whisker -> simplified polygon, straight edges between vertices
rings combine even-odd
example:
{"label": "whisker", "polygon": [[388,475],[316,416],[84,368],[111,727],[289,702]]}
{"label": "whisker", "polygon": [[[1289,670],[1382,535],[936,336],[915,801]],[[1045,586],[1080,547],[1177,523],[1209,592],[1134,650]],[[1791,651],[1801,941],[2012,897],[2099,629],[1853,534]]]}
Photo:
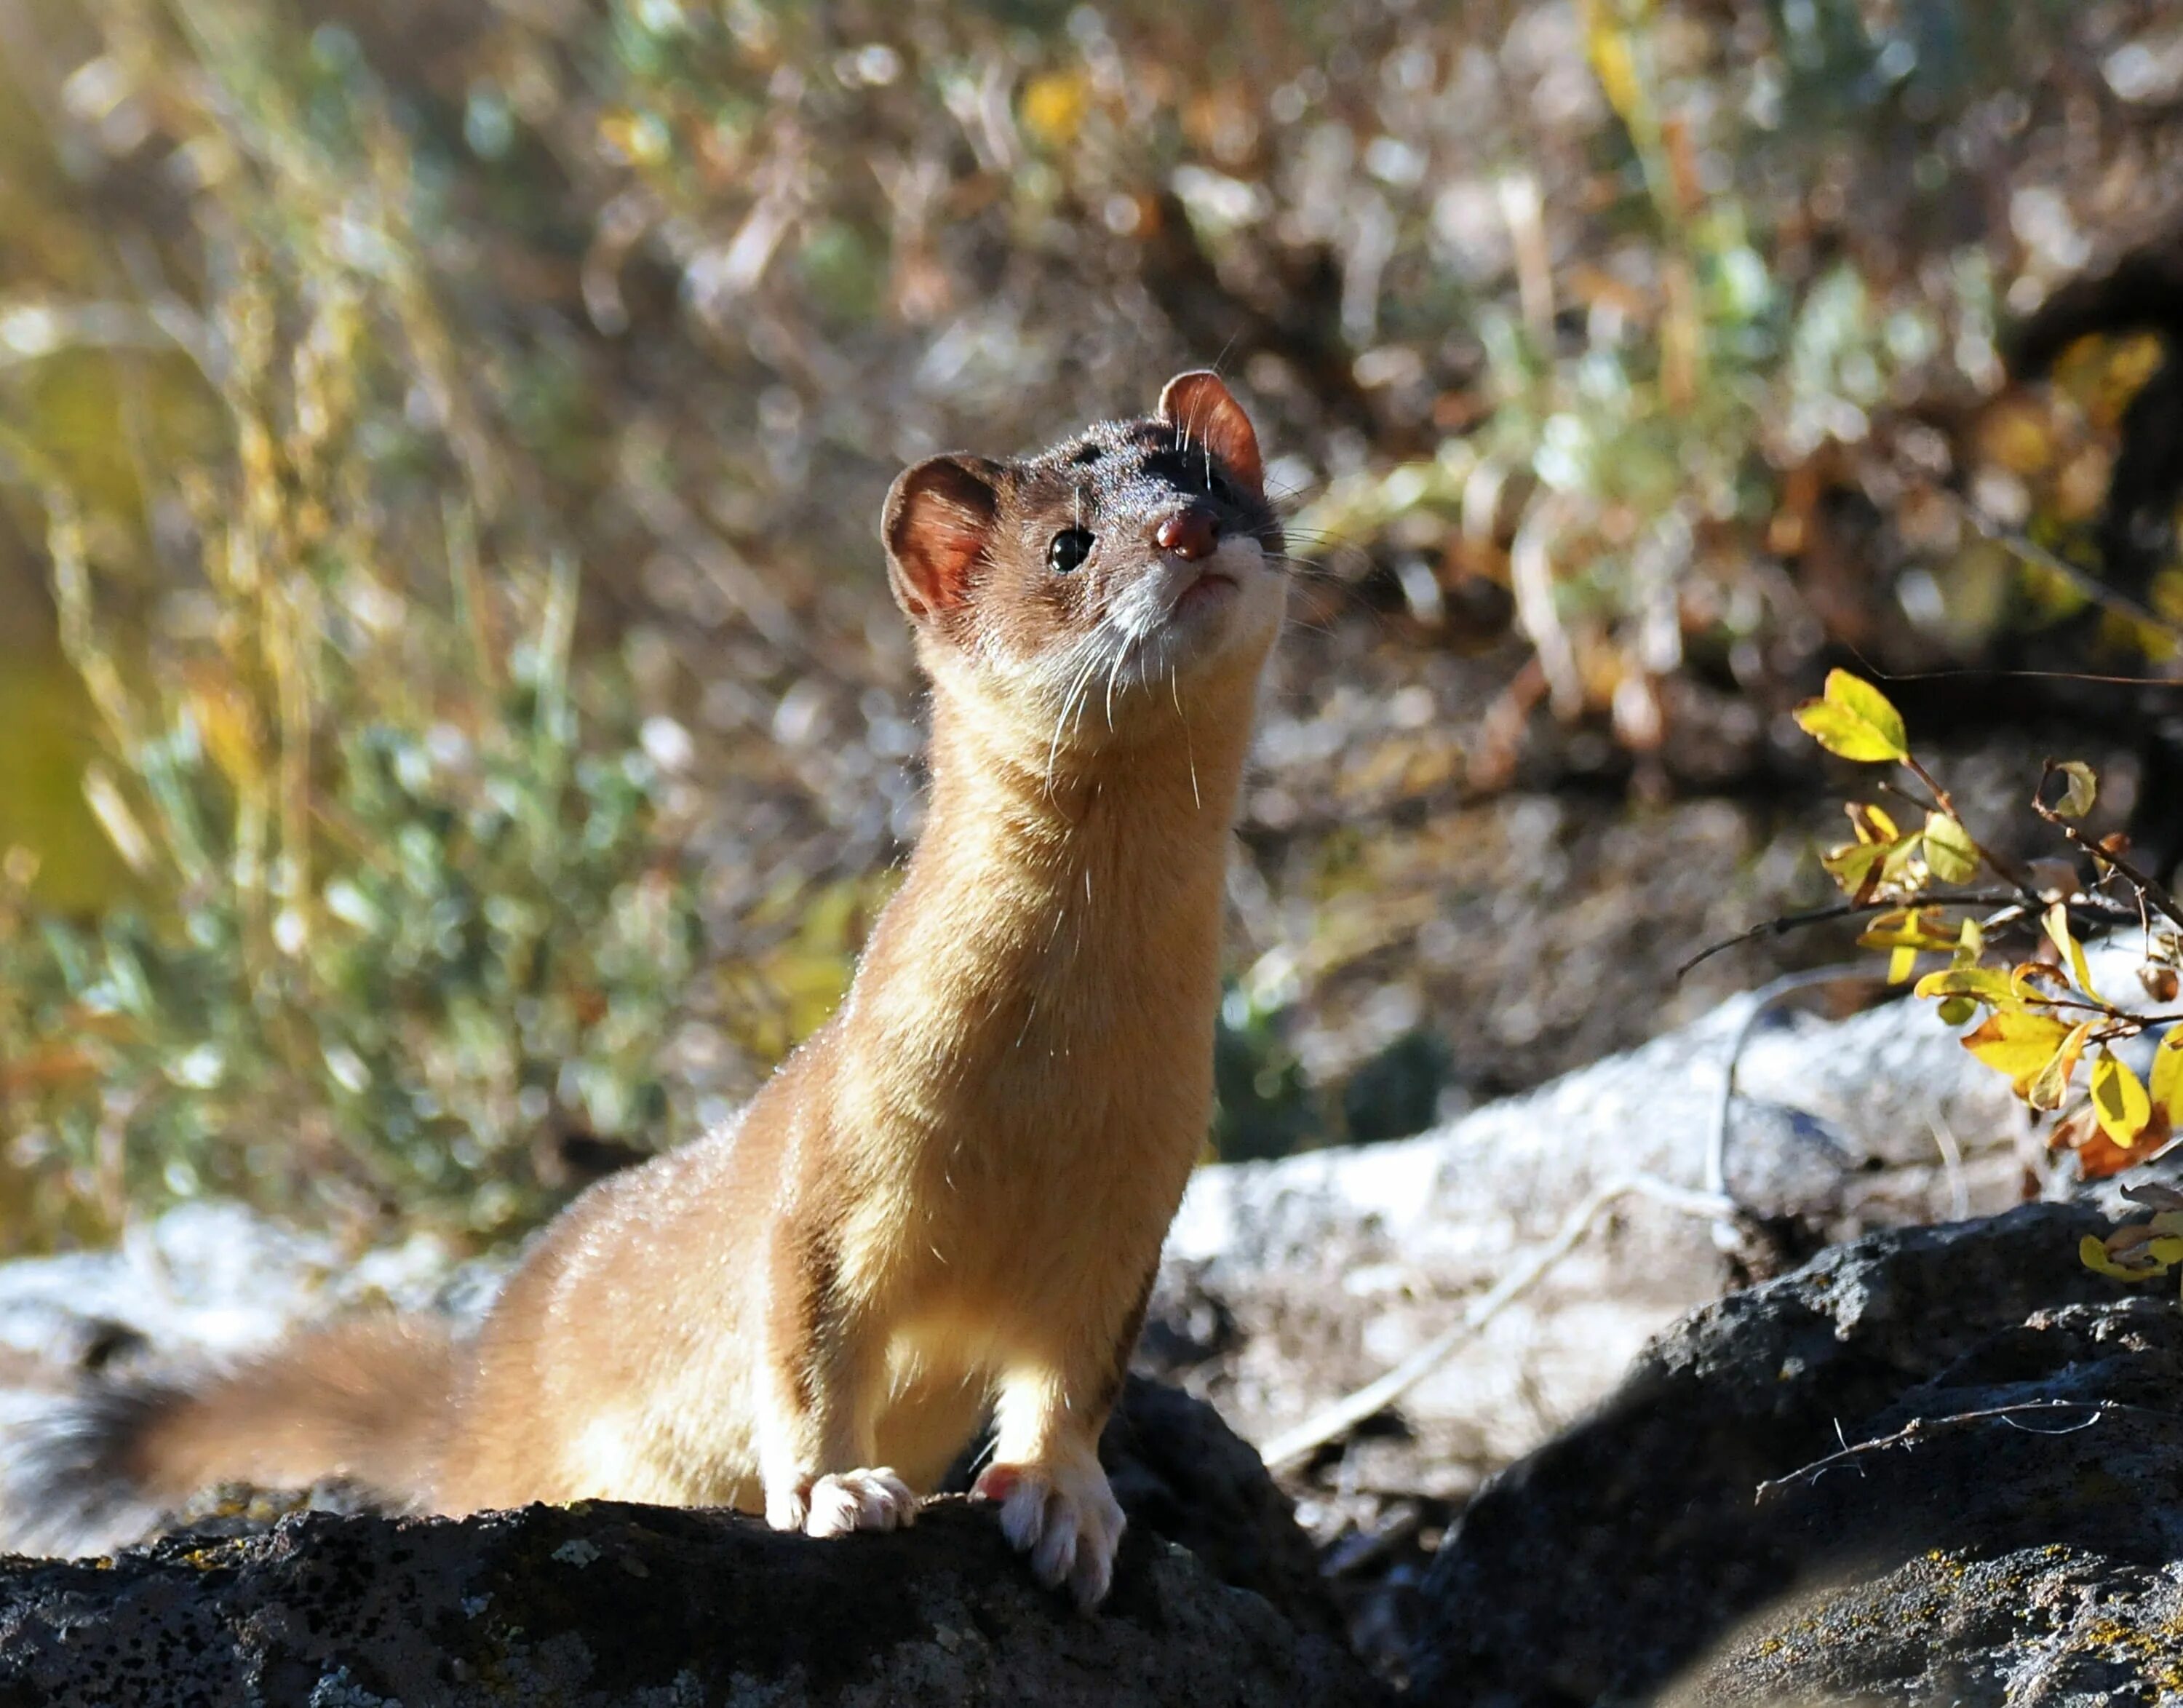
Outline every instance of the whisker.
{"label": "whisker", "polygon": [[1186,762],[1192,789],[1194,809],[1202,813],[1203,809],[1197,774],[1195,767],[1194,746],[1187,718],[1180,697],[1179,686],[1179,664],[1171,662],[1169,672],[1172,699],[1185,734]]}

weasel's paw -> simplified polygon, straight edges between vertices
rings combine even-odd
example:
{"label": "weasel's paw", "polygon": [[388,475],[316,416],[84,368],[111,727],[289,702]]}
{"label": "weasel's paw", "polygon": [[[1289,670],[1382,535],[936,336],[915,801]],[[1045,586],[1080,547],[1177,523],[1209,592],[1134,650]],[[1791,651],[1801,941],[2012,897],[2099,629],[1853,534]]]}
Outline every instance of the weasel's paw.
{"label": "weasel's paw", "polygon": [[800,1531],[813,1537],[831,1537],[863,1530],[890,1530],[914,1524],[919,1499],[892,1469],[879,1467],[825,1474],[768,1495],[766,1521],[775,1529]]}
{"label": "weasel's paw", "polygon": [[1067,1585],[1079,1606],[1088,1611],[1103,1600],[1110,1585],[1114,1560],[1126,1522],[1103,1472],[1094,1461],[1087,1466],[995,1463],[979,1476],[973,1495],[999,1503],[1003,1532],[1014,1549],[1029,1553],[1033,1573],[1049,1588]]}

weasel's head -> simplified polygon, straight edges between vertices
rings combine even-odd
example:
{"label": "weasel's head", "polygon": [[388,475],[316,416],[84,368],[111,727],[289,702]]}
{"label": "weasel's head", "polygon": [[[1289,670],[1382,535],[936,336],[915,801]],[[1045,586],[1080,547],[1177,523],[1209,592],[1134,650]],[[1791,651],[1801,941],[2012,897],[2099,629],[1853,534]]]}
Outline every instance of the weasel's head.
{"label": "weasel's head", "polygon": [[1256,673],[1279,627],[1286,595],[1281,526],[1264,493],[1263,462],[1253,426],[1217,376],[1197,370],[1169,381],[1151,417],[1096,425],[1072,440],[1029,459],[1003,463],[958,453],[932,458],[903,472],[889,492],[881,522],[894,596],[923,636],[935,674],[965,668],[1041,716],[1067,720],[1082,702],[1111,730],[1119,705],[1135,717],[1146,704],[1165,704],[1211,676]]}

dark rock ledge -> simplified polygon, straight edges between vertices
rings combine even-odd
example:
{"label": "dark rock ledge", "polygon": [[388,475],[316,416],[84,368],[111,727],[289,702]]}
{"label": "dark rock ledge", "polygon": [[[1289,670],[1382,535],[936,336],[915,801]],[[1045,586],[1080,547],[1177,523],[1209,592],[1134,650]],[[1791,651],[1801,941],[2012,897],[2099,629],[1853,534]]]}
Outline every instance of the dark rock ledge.
{"label": "dark rock ledge", "polygon": [[1668,1697],[1684,1704],[2171,1705],[2183,1700],[2183,1320],[2169,1283],[2136,1292],[2083,1270],[2078,1241],[2111,1225],[2089,1208],[2046,1204],[1982,1221],[1880,1233],[1823,1254],[1800,1271],[1697,1310],[1653,1344],[1602,1410],[1496,1479],[1469,1509],[1424,1585],[1428,1631],[1415,1677],[1421,1703],[1572,1705]]}
{"label": "dark rock ledge", "polygon": [[1080,1616],[1034,1584],[986,1512],[948,1498],[907,1533],[813,1544],[730,1514],[603,1503],[492,1514],[461,1522],[309,1514],[284,1519],[270,1534],[217,1541],[180,1536],[110,1562],[19,1562],[11,1566],[0,1622],[0,1703],[9,1708],[110,1704],[386,1708],[386,1705],[616,1705],[616,1708],[995,1704],[1374,1704],[1382,1698],[1333,1640],[1299,1633],[1258,1594],[1223,1586],[1187,1552],[1141,1529],[1127,1540],[1113,1597],[1098,1616]]}
{"label": "dark rock ledge", "polygon": [[1133,1381],[1103,1446],[1117,1490],[1131,1517],[1108,1603],[1091,1617],[1037,1586],[982,1506],[944,1496],[908,1532],[820,1542],[777,1534],[737,1514],[601,1502],[487,1515],[459,1522],[305,1510],[269,1523],[259,1502],[108,1561],[0,1561],[0,1708],[464,1708],[475,1704],[629,1708],[919,1708],[919,1705],[1233,1705],[1233,1708],[1385,1704],[1387,1694],[1347,1653],[1308,1543],[1255,1455],[1203,1405],[1147,1382]]}

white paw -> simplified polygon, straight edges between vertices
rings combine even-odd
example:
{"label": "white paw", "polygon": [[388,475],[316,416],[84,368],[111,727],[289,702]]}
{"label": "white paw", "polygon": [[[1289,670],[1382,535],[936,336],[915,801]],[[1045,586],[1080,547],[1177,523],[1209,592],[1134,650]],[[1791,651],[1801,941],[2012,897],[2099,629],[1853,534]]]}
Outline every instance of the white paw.
{"label": "white paw", "polygon": [[1103,1600],[1111,1583],[1114,1560],[1126,1522],[1104,1474],[1095,1463],[1051,1466],[997,1463],[986,1469],[973,1490],[979,1498],[999,1502],[1002,1530],[1012,1546],[1028,1554],[1035,1577],[1052,1588],[1066,1584],[1080,1607],[1089,1610]]}
{"label": "white paw", "polygon": [[892,1470],[882,1466],[822,1475],[777,1504],[769,1497],[767,1519],[776,1529],[801,1529],[811,1537],[832,1537],[864,1530],[891,1530],[913,1524],[919,1503],[917,1496]]}

